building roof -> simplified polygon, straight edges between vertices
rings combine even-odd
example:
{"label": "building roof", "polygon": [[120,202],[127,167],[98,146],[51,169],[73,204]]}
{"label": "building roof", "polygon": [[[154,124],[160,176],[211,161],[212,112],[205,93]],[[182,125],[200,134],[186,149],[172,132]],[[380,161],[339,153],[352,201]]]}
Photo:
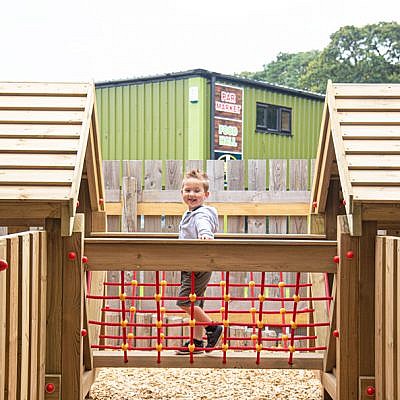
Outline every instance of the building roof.
{"label": "building roof", "polygon": [[165,74],[127,79],[115,80],[100,82],[95,83],[96,88],[105,88],[121,86],[133,85],[172,80],[187,79],[193,77],[202,77],[208,79],[214,78],[217,81],[229,82],[234,84],[262,89],[286,94],[290,94],[294,96],[309,98],[324,101],[324,95],[304,90],[297,89],[252,79],[218,73],[202,69],[195,69],[186,71],[170,73]]}
{"label": "building roof", "polygon": [[38,217],[61,217],[65,235],[72,227],[72,221],[76,211],[76,207],[83,171],[87,177],[91,197],[90,202],[93,211],[101,211],[100,198],[104,198],[103,182],[101,170],[101,161],[94,103],[95,99],[93,83],[64,83],[0,82],[0,217],[5,217],[10,207],[9,216],[16,214],[21,218]]}
{"label": "building roof", "polygon": [[347,214],[354,228],[361,225],[361,221],[366,218],[379,220],[393,217],[393,210],[400,201],[400,84],[344,84],[328,82],[328,84],[321,129],[320,141],[317,156],[312,194],[312,202],[317,205],[312,212],[321,213],[325,211],[329,181],[334,174],[339,176]]}

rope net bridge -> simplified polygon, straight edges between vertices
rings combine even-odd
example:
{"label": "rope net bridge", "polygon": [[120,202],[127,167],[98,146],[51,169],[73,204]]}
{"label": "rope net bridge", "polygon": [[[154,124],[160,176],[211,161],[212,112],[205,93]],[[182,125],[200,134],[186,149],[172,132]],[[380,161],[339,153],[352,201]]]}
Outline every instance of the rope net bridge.
{"label": "rope net bridge", "polygon": [[[223,331],[221,339],[214,348],[209,348],[205,354],[219,358],[223,364],[227,364],[228,353],[246,354],[258,367],[264,354],[279,353],[286,356],[287,368],[293,366],[296,353],[314,353],[321,350],[326,350],[326,346],[316,346],[316,327],[329,326],[329,321],[314,321],[314,302],[325,302],[328,311],[332,298],[328,292],[322,297],[310,297],[310,286],[307,273],[269,272],[233,272],[225,271],[215,272],[203,298],[195,295],[195,272],[191,272],[190,316],[174,304],[179,299],[188,299],[175,295],[180,284],[166,278],[177,272],[154,271],[154,272],[120,271],[118,280],[113,282],[103,282],[107,289],[108,295],[91,295],[89,283],[87,299],[103,300],[102,321],[90,320],[88,324],[100,326],[99,344],[92,344],[92,349],[118,351],[123,352],[123,362],[127,363],[134,352],[142,351],[155,355],[157,364],[162,363],[163,355],[174,354],[178,350],[188,350],[187,358],[191,364],[198,360],[196,350],[205,350],[194,346],[194,334],[195,326],[211,325],[194,320],[194,306],[196,300],[205,300],[205,312],[211,317],[213,325],[222,325]],[[143,280],[146,275],[154,279],[150,282]],[[188,341],[189,345],[186,349],[182,344]],[[108,293],[113,290],[116,292],[113,296]],[[242,279],[236,278],[239,273]]]}

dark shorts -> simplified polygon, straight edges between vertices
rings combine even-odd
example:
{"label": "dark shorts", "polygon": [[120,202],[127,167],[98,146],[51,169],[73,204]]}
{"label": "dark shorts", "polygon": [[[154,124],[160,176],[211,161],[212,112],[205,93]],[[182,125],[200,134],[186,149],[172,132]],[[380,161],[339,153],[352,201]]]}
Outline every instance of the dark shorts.
{"label": "dark shorts", "polygon": [[[185,299],[177,300],[177,306],[189,306],[191,303],[189,296],[191,293],[191,272],[181,271],[181,285],[178,292],[178,297],[185,297]],[[198,298],[204,296],[205,291],[209,282],[211,278],[212,272],[194,272],[195,278],[195,293]],[[203,308],[204,300],[197,300],[193,303],[197,306]]]}

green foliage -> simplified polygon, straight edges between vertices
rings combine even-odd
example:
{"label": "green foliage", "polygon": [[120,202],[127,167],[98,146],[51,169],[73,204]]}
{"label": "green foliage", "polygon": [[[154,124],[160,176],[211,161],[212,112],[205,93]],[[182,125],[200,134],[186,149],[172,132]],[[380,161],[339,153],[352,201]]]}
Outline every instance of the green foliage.
{"label": "green foliage", "polygon": [[280,53],[275,61],[265,65],[263,71],[253,73],[247,72],[239,75],[244,77],[263,80],[296,88],[304,89],[325,93],[327,80],[330,79],[334,82],[375,83],[385,83],[400,82],[400,25],[395,22],[381,22],[376,24],[371,24],[360,28],[352,26],[344,26],[330,36],[330,44],[322,51],[313,51],[290,54],[286,53]]}

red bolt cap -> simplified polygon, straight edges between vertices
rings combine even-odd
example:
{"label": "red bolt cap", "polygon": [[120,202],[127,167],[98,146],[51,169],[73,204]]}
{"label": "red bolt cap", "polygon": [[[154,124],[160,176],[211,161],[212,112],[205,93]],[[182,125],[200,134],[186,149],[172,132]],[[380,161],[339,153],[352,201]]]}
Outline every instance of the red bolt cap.
{"label": "red bolt cap", "polygon": [[316,202],[318,201],[314,201],[312,204],[312,207],[315,208],[316,208],[318,203]]}
{"label": "red bolt cap", "polygon": [[366,390],[367,395],[372,396],[375,394],[375,388],[372,386],[368,386]]}
{"label": "red bolt cap", "polygon": [[82,329],[81,332],[81,336],[83,337],[87,336],[88,333],[86,329]]}
{"label": "red bolt cap", "polygon": [[9,266],[6,260],[0,259],[0,271],[2,271],[6,270]]}
{"label": "red bolt cap", "polygon": [[350,252],[349,250],[346,254],[346,258],[351,259],[354,257],[354,252],[350,250]]}
{"label": "red bolt cap", "polygon": [[46,383],[45,391],[48,393],[54,393],[55,389],[55,385],[52,383],[48,383],[47,385]]}
{"label": "red bolt cap", "polygon": [[333,261],[336,263],[339,263],[340,259],[340,257],[336,255],[336,256],[333,257]]}
{"label": "red bolt cap", "polygon": [[344,207],[346,204],[346,200],[344,199],[342,199],[341,203]]}
{"label": "red bolt cap", "polygon": [[332,333],[334,337],[338,338],[339,336],[339,332],[337,329],[332,332]]}
{"label": "red bolt cap", "polygon": [[88,261],[88,257],[86,256],[82,256],[82,263],[86,264]]}
{"label": "red bolt cap", "polygon": [[80,205],[80,203],[78,199],[76,203],[76,207],[77,209]]}
{"label": "red bolt cap", "polygon": [[75,260],[76,258],[76,253],[74,252],[69,252],[68,255],[68,259],[71,260]]}
{"label": "red bolt cap", "polygon": [[104,200],[105,199],[101,198],[99,200],[99,205],[103,205],[104,204]]}

